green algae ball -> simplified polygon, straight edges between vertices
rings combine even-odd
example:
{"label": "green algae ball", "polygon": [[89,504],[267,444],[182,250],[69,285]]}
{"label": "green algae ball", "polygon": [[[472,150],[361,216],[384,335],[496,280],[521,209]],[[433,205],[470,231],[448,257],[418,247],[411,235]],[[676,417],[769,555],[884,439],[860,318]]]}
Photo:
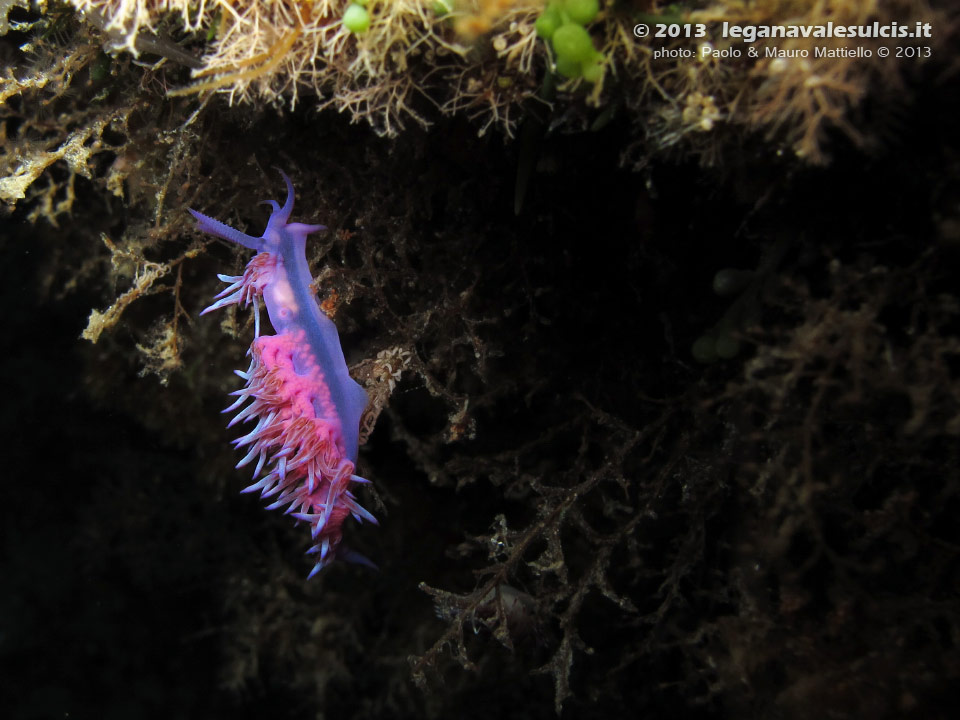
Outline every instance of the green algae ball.
{"label": "green algae ball", "polygon": [[544,39],[549,40],[562,23],[562,19],[557,9],[551,5],[539,16],[535,22],[535,28],[538,36]]}
{"label": "green algae ball", "polygon": [[722,334],[716,341],[714,345],[715,352],[718,357],[724,359],[731,359],[739,353],[740,349],[740,342],[735,338],[727,334]]}
{"label": "green algae ball", "polygon": [[735,294],[744,290],[754,277],[754,273],[751,271],[732,268],[724,268],[717,272],[714,277],[712,285],[714,291],[717,295],[724,296],[729,296]]}
{"label": "green algae ball", "polygon": [[369,12],[359,4],[353,3],[345,10],[342,21],[345,27],[350,31],[357,34],[362,34],[368,30],[371,22]]}
{"label": "green algae ball", "polygon": [[90,78],[93,82],[98,83],[105,80],[110,77],[112,62],[112,58],[104,53],[102,51],[95,61],[91,64],[89,72]]}
{"label": "green algae ball", "polygon": [[598,0],[566,0],[565,5],[565,10],[572,21],[580,25],[584,25],[592,21],[597,15],[599,11],[599,4]]}
{"label": "green algae ball", "polygon": [[569,23],[562,26],[555,31],[552,38],[553,47],[559,59],[563,59],[570,62],[583,63],[592,60],[596,52],[589,34],[582,26],[573,23]]}
{"label": "green algae ball", "polygon": [[716,361],[718,356],[716,349],[716,338],[710,335],[702,335],[692,344],[691,353],[696,361],[704,364]]}
{"label": "green algae ball", "polygon": [[604,67],[602,56],[598,53],[594,59],[584,64],[582,68],[582,75],[587,82],[594,84],[600,81],[603,77]]}
{"label": "green algae ball", "polygon": [[558,55],[556,62],[556,66],[557,72],[567,78],[571,79],[576,78],[581,76],[583,67],[579,61],[572,60]]}

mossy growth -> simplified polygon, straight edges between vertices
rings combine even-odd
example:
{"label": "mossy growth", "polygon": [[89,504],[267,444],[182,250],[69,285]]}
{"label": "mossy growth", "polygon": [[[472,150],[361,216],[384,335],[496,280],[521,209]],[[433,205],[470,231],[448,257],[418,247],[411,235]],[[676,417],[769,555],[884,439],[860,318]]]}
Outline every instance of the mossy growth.
{"label": "mossy growth", "polygon": [[603,76],[604,56],[595,49],[593,41],[584,26],[595,20],[599,11],[599,3],[595,0],[551,0],[541,15],[537,19],[535,25],[538,36],[550,42],[556,56],[556,70],[563,76],[571,79],[581,77],[592,83],[598,82]]}
{"label": "mossy growth", "polygon": [[[100,33],[109,51],[165,59],[190,71],[166,73],[167,98],[199,98],[215,92],[230,102],[332,108],[393,137],[412,124],[427,128],[444,115],[460,115],[474,122],[480,135],[494,127],[510,139],[536,99],[547,71],[562,77],[556,96],[557,117],[568,132],[591,126],[591,116],[616,113],[633,125],[635,143],[627,143],[625,162],[641,165],[636,152],[680,151],[714,164],[727,152],[738,152],[745,133],[762,139],[775,152],[786,152],[806,164],[829,162],[831,132],[868,146],[885,128],[875,126],[870,114],[856,112],[868,97],[884,102],[898,98],[897,82],[918,63],[875,53],[859,59],[835,55],[800,58],[814,49],[814,38],[754,42],[758,55],[722,56],[736,46],[732,39],[719,37],[636,38],[631,28],[639,20],[698,25],[763,25],[942,24],[944,15],[924,0],[892,0],[867,6],[845,0],[799,5],[791,0],[724,0],[701,7],[644,3],[641,14],[631,4],[602,0],[351,0],[212,0],[199,6],[187,0],[144,0],[132,4],[107,0],[69,0]],[[878,40],[865,37],[859,45],[872,52]],[[935,35],[929,42],[934,54],[945,38]],[[766,55],[775,44],[785,57]],[[827,50],[840,46],[839,41],[829,40]],[[655,59],[655,50],[673,53]]]}

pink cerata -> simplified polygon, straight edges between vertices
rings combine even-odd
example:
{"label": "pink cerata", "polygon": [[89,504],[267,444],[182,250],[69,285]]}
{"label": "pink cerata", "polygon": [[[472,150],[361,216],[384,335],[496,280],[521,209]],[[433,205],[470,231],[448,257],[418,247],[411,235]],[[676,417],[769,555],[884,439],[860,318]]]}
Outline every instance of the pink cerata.
{"label": "pink cerata", "polygon": [[[350,377],[334,323],[318,307],[305,254],[306,236],[326,227],[289,222],[294,200],[293,182],[282,172],[288,193],[283,207],[271,200],[272,212],[262,237],[252,237],[191,209],[202,231],[257,251],[241,276],[218,275],[220,280],[230,284],[201,315],[232,304],[254,307],[255,337],[248,353],[252,360],[247,371],[235,371],[247,384],[231,394],[238,399],[223,412],[238,411],[227,427],[243,422],[256,422],[251,431],[232,442],[239,448],[248,448],[237,469],[255,461],[254,482],[242,492],[260,491],[262,498],[276,498],[266,509],[287,508],[285,512],[310,525],[314,544],[307,553],[317,553],[318,560],[310,573],[310,579],[335,557],[371,564],[364,557],[340,547],[343,523],[348,515],[377,524],[375,517],[359,505],[350,488],[351,484],[369,482],[355,474],[358,449],[360,419],[369,399],[361,386]],[[262,297],[275,335],[260,335],[259,303]]]}

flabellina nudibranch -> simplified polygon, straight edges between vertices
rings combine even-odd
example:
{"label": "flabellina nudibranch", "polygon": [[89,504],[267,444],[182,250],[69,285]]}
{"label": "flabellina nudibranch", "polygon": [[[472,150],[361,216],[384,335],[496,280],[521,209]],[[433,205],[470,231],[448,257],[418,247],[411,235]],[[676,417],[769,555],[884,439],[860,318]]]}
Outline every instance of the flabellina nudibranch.
{"label": "flabellina nudibranch", "polygon": [[[259,491],[263,498],[276,498],[266,509],[287,508],[286,513],[310,525],[314,544],[307,553],[319,553],[310,579],[335,557],[342,537],[342,524],[348,515],[377,524],[375,517],[359,505],[349,488],[351,484],[369,482],[354,473],[358,454],[360,419],[369,399],[363,388],[350,377],[335,325],[318,307],[305,254],[306,236],[326,227],[288,222],[293,208],[294,188],[288,176],[281,172],[288,191],[283,208],[275,201],[266,201],[273,209],[262,237],[253,237],[193,210],[189,211],[198,222],[197,229],[257,251],[241,276],[217,275],[230,285],[214,298],[216,302],[202,311],[201,315],[232,304],[255,307],[255,337],[248,353],[252,360],[247,371],[235,371],[246,383],[245,387],[230,394],[238,399],[223,412],[238,411],[227,427],[243,422],[256,422],[255,428],[232,443],[247,450],[237,469],[256,461],[253,483],[241,492]],[[276,335],[260,335],[259,303],[262,297]],[[365,561],[360,555],[341,550],[346,559]]]}

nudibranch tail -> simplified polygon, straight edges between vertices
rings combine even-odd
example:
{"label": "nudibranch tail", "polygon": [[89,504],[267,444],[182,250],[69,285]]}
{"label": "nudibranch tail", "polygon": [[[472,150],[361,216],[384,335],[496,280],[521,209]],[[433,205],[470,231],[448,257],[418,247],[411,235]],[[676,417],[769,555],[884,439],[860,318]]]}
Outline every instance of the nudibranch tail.
{"label": "nudibranch tail", "polygon": [[[246,386],[230,394],[238,399],[223,412],[237,412],[227,427],[240,423],[256,423],[252,429],[232,443],[246,452],[236,467],[244,467],[256,461],[252,483],[241,492],[260,492],[261,497],[273,499],[266,509],[286,508],[285,512],[310,525],[317,561],[309,577],[313,576],[337,554],[344,520],[351,515],[358,521],[377,522],[373,515],[359,505],[349,488],[351,484],[368,482],[355,474],[360,418],[368,399],[365,392],[349,375],[334,324],[320,310],[312,289],[312,279],[305,259],[304,238],[324,226],[287,223],[293,208],[293,184],[284,173],[288,193],[284,206],[269,200],[273,211],[262,238],[254,238],[192,210],[201,230],[258,251],[241,276],[217,276],[228,285],[201,314],[233,304],[255,306],[255,338],[250,349],[251,362],[247,371],[236,371]],[[260,335],[259,306],[263,299],[276,335]],[[363,558],[350,551],[339,550],[348,559]]]}

